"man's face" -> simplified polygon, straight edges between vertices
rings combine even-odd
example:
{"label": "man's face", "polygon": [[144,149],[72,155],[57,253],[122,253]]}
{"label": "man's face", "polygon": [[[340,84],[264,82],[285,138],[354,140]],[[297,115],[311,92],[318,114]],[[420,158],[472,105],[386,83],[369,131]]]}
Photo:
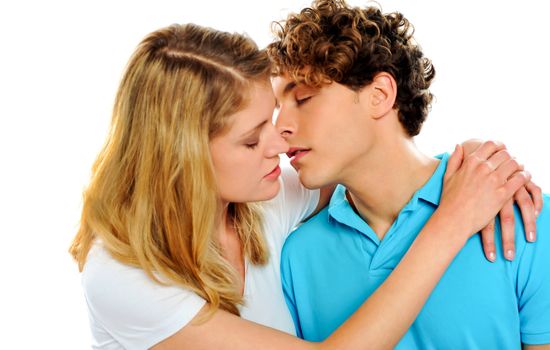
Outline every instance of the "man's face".
{"label": "man's face", "polygon": [[273,79],[272,83],[278,107],[276,125],[278,129],[289,143],[290,147],[288,154],[291,158],[291,164],[298,171],[301,182],[308,188],[317,188],[332,184],[345,182],[346,174],[369,149],[373,141],[373,132],[365,105],[360,100],[360,94],[338,83],[333,83],[325,85],[320,88],[314,88],[301,84],[296,84],[286,76],[280,76]]}

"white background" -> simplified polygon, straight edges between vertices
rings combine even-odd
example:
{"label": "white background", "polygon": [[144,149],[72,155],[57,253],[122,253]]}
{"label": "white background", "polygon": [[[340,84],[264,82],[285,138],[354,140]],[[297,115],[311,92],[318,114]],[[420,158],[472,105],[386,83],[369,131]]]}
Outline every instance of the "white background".
{"label": "white background", "polygon": [[[0,195],[0,279],[0,323],[2,348],[31,349],[86,349],[90,343],[87,317],[77,268],[67,253],[69,243],[77,228],[81,203],[81,193],[88,179],[91,165],[105,138],[115,91],[124,66],[134,48],[147,33],[173,23],[193,22],[229,31],[246,32],[263,47],[270,41],[270,21],[282,18],[288,9],[297,10],[309,2],[300,0],[256,1],[180,1],[21,1],[3,2],[0,6]],[[416,26],[416,36],[428,57],[432,58],[437,71],[437,77],[432,89],[437,97],[431,114],[417,143],[428,155],[452,150],[454,144],[473,137],[505,141],[512,153],[524,163],[538,183],[548,190],[550,186],[550,167],[547,160],[547,136],[550,69],[548,49],[548,6],[541,0],[507,1],[430,1],[380,0],[384,11],[401,10]]]}

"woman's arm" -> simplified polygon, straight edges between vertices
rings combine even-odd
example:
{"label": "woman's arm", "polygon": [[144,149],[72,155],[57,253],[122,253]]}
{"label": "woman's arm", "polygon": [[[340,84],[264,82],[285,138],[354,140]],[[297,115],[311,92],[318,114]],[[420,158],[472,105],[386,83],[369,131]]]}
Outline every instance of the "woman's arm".
{"label": "woman's arm", "polygon": [[[171,337],[151,349],[155,350],[195,349],[200,350],[222,350],[226,349],[255,350],[259,349],[268,350],[362,349],[388,349],[393,347],[407,331],[448,266],[465,242],[465,235],[453,226],[448,224],[448,220],[437,213],[432,216],[400,263],[388,278],[354,314],[328,338],[322,343],[307,342],[293,336],[240,318],[224,311],[216,311],[213,317],[204,323],[200,324],[193,321]],[[199,319],[206,311],[206,306],[195,319]]]}
{"label": "woman's arm", "polygon": [[238,349],[242,350],[309,349],[387,349],[395,345],[411,325],[433,289],[450,263],[469,237],[482,228],[529,178],[524,172],[519,172],[517,163],[509,160],[503,162],[493,159],[497,148],[490,144],[481,147],[463,160],[463,149],[458,146],[449,161],[440,205],[418,236],[398,266],[377,291],[343,324],[327,339],[320,343],[307,342],[278,331],[245,320],[223,311],[216,311],[213,317],[202,323],[198,322],[207,309],[202,310],[190,324],[152,348],[158,350],[191,348],[205,350]]}
{"label": "woman's arm", "polygon": [[[228,349],[251,350],[261,349],[266,350],[365,349],[389,349],[395,345],[411,325],[433,289],[448,266],[465,242],[466,235],[453,225],[449,225],[447,218],[436,212],[422,230],[401,262],[388,278],[354,314],[328,338],[322,343],[307,342],[293,336],[240,318],[224,311],[216,311],[213,317],[204,323],[192,322],[170,337],[151,349],[156,350],[195,349],[200,350],[221,350]],[[207,305],[194,319],[199,319],[206,311]]]}
{"label": "woman's arm", "polygon": [[540,345],[530,345],[524,344],[522,348],[524,350],[550,350],[550,344]]}
{"label": "woman's arm", "polygon": [[[507,260],[513,260],[515,256],[515,226],[514,203],[519,207],[524,225],[526,238],[527,241],[532,242],[536,241],[536,220],[543,204],[541,188],[530,180],[526,185],[521,187],[507,203],[502,207],[499,213],[501,229],[501,234],[503,254]],[[492,262],[496,261],[495,234],[495,220],[494,218],[480,231],[485,257]],[[504,152],[503,156],[507,159],[514,158],[507,152],[506,147],[503,143],[492,141],[483,141],[476,139],[471,139],[462,143],[465,155],[471,154],[484,144],[487,143],[493,144],[499,152]],[[304,221],[309,219],[323,209],[328,203],[336,186],[332,185],[320,189],[320,194],[319,201],[316,208]]]}

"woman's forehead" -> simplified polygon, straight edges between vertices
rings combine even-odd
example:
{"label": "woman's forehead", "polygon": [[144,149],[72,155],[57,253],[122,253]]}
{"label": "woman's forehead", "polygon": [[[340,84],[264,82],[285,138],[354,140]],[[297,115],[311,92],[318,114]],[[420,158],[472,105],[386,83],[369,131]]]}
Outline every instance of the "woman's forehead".
{"label": "woman's forehead", "polygon": [[239,111],[228,117],[227,124],[227,134],[233,137],[242,137],[258,128],[260,124],[262,124],[266,121],[271,122],[275,106],[275,99],[272,88],[269,84],[254,83],[251,86],[248,94],[246,106]]}

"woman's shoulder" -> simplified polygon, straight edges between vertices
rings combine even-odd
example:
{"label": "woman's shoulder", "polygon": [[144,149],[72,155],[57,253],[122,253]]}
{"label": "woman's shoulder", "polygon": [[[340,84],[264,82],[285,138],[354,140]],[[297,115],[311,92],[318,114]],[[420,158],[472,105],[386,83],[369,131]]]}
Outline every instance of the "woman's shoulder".
{"label": "woman's shoulder", "polygon": [[83,271],[82,282],[92,324],[98,324],[110,334],[114,336],[128,347],[134,342],[152,345],[161,340],[166,338],[180,329],[196,316],[206,301],[192,291],[181,286],[160,284],[152,279],[140,268],[127,265],[113,258],[101,243],[96,243],[90,251]]}
{"label": "woman's shoulder", "polygon": [[88,253],[82,274],[82,284],[87,297],[92,296],[96,296],[96,294],[109,296],[114,293],[106,293],[107,288],[115,291],[125,289],[134,289],[138,285],[148,285],[147,277],[145,273],[142,269],[124,264],[113,258],[101,242],[95,242]]}
{"label": "woman's shoulder", "polygon": [[145,271],[137,267],[127,265],[113,258],[101,243],[96,243],[91,249],[84,267],[82,278],[82,283],[88,305],[92,314],[102,319],[104,323],[145,324],[155,325],[159,322],[164,323],[179,313],[180,321],[185,321],[183,324],[192,319],[205,303],[204,299],[192,291],[181,286],[159,283],[148,276]]}

